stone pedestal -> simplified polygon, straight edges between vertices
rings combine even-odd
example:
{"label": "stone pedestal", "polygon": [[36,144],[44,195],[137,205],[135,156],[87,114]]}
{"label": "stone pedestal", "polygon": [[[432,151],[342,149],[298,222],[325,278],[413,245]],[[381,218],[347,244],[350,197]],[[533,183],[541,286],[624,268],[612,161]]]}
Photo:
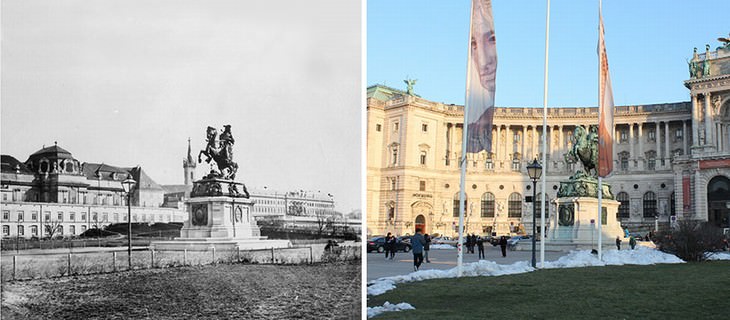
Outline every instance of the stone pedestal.
{"label": "stone pedestal", "polygon": [[[598,226],[601,222],[598,218],[598,199],[590,197],[564,197],[554,200],[553,204],[557,206],[557,215],[552,217],[550,223],[551,227],[547,234],[546,249],[553,250],[596,249],[598,238]],[[601,229],[603,248],[608,249],[615,248],[615,240],[618,235],[623,241],[623,233],[620,224],[617,220],[616,215],[620,202],[603,198],[602,203],[603,211]]]}
{"label": "stone pedestal", "polygon": [[243,184],[219,179],[204,179],[194,182],[192,198],[185,203],[188,216],[181,230],[181,237],[170,241],[155,241],[150,245],[153,250],[208,250],[214,247],[218,250],[255,249],[290,247],[291,243],[287,240],[268,240],[260,235],[260,231],[255,219],[252,215],[253,201],[248,198],[248,194]]}

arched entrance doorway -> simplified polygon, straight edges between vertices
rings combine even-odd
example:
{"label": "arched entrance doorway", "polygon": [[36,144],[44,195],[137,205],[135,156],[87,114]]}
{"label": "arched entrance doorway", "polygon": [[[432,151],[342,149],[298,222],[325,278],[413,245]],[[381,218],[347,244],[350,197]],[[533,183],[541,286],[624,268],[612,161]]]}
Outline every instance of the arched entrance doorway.
{"label": "arched entrance doorway", "polygon": [[727,228],[730,227],[730,179],[723,176],[717,176],[712,178],[708,184],[707,192],[708,206],[708,222],[723,228]]}
{"label": "arched entrance doorway", "polygon": [[415,220],[415,229],[420,229],[423,233],[427,233],[426,230],[426,220],[424,216],[422,215],[418,215]]}

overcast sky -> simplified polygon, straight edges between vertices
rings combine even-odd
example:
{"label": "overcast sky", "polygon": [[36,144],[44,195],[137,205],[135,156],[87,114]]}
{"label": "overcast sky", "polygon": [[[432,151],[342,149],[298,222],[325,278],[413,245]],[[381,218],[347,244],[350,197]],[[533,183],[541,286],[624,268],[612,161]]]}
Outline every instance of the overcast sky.
{"label": "overcast sky", "polygon": [[[161,184],[183,184],[182,160],[186,154],[188,136],[191,140],[194,154],[205,146],[205,128],[210,125],[220,129],[230,123],[235,140],[234,159],[239,165],[238,180],[252,187],[267,187],[284,191],[301,189],[334,194],[338,210],[346,212],[360,207],[361,119],[361,7],[358,1],[323,0],[305,1],[92,1],[4,1],[2,5],[2,152],[25,161],[30,154],[56,141],[82,162],[102,162],[118,166],[142,166],[151,177]],[[204,163],[198,166],[197,178],[210,168]]]}

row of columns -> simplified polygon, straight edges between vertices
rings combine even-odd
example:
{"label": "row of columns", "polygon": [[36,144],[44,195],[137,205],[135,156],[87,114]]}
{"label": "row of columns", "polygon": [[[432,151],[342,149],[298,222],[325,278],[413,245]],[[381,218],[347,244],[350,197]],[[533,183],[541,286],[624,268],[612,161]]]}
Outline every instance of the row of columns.
{"label": "row of columns", "polygon": [[[671,157],[670,134],[670,121],[654,121],[654,126],[655,130],[654,135],[656,155],[656,159],[667,159]],[[638,139],[638,149],[643,152],[644,148],[643,127],[643,123],[631,123],[627,124],[616,124],[619,125],[629,125],[629,134],[628,138],[629,142],[629,158],[633,159],[636,158],[635,145],[634,140]],[[687,123],[686,121],[682,120],[682,126],[683,154],[688,154],[688,148]],[[616,148],[616,144],[620,137],[620,133],[618,129],[615,130],[614,149]],[[660,139],[662,132],[661,123],[664,122],[664,127],[663,131],[664,137],[664,149],[661,148],[661,139]],[[637,134],[634,133],[634,126],[637,126]]]}
{"label": "row of columns", "polygon": [[[693,147],[713,146],[717,148],[717,151],[728,151],[725,145],[727,143],[726,138],[728,135],[727,125],[720,122],[714,121],[711,104],[712,94],[708,92],[709,93],[692,94],[692,99],[693,129],[693,134],[698,137],[703,137],[700,139],[696,139],[693,144]],[[702,96],[703,103],[700,103],[700,96]],[[701,118],[704,125],[699,124]],[[704,104],[704,113],[702,111]]]}

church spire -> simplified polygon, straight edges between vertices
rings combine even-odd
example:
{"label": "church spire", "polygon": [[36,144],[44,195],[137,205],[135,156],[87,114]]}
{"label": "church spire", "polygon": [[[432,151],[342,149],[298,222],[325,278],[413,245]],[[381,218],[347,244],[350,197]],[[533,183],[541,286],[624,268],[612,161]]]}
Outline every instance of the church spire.
{"label": "church spire", "polygon": [[194,180],[194,174],[197,164],[193,158],[191,151],[191,140],[192,139],[188,138],[188,144],[187,157],[183,161],[184,177],[184,181],[185,185],[191,185]]}

